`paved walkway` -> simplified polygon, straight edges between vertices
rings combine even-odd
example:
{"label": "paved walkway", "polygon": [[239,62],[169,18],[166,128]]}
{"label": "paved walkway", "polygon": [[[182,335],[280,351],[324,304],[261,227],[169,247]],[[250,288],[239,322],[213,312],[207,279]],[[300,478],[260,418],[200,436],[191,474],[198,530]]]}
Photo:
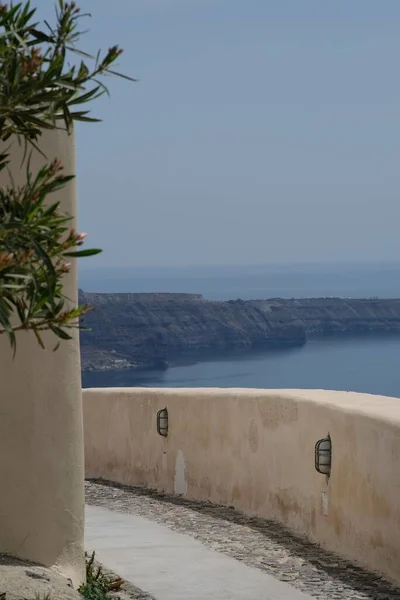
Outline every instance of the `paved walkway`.
{"label": "paved walkway", "polygon": [[86,546],[89,551],[96,551],[96,556],[99,561],[159,600],[309,600],[311,597],[257,569],[249,567],[239,561],[209,549],[199,542],[187,535],[175,532],[167,527],[153,522],[143,517],[115,512],[108,509],[88,506],[86,516]]}
{"label": "paved walkway", "polygon": [[378,577],[292,535],[280,525],[266,520],[247,516],[232,509],[160,494],[154,492],[95,482],[86,482],[87,515],[86,532],[87,549],[95,552],[98,560],[137,586],[149,592],[158,600],[305,600],[312,597],[321,600],[400,600],[400,590]]}

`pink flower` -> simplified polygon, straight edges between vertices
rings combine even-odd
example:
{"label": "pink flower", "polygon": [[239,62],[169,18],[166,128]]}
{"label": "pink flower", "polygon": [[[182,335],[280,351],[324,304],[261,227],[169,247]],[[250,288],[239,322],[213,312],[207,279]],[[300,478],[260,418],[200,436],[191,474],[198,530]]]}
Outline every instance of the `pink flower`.
{"label": "pink flower", "polygon": [[87,236],[87,233],[79,233],[78,235],[77,233],[75,240],[76,238],[76,243],[79,247],[80,246],[83,244],[84,240]]}
{"label": "pink flower", "polygon": [[66,273],[70,271],[72,266],[72,264],[70,263],[65,263],[62,267],[62,272]]}

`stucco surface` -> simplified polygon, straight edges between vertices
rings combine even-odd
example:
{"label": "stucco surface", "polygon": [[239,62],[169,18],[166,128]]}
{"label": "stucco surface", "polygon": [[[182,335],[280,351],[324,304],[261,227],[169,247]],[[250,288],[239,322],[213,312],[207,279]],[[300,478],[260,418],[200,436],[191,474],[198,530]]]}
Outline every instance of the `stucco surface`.
{"label": "stucco surface", "polygon": [[[18,332],[17,337],[17,353],[14,360],[6,335],[0,336],[0,469],[2,484],[0,498],[0,551],[58,569],[77,584],[84,578],[83,533],[84,517],[84,480],[82,413],[79,347],[78,336],[74,334],[72,341],[63,342],[57,352],[52,352],[57,340],[52,334],[44,336],[46,350],[41,349],[31,333]],[[41,139],[41,148],[50,161],[57,157],[64,165],[66,174],[75,174],[74,136],[67,136],[64,131],[45,133]],[[75,183],[71,183],[50,200],[60,199],[62,210],[74,216],[76,208]],[[11,170],[16,183],[24,183],[26,166],[20,167],[23,149],[15,142],[11,150]],[[73,300],[77,293],[75,263],[73,269],[65,280],[65,294]],[[31,160],[31,171],[36,172],[46,159],[34,150]],[[1,186],[6,183],[4,173],[0,179]]]}
{"label": "stucco surface", "polygon": [[[86,476],[173,493],[178,491],[190,498],[236,507],[248,514],[273,519],[329,549],[399,582],[400,576],[400,474],[398,467],[400,452],[400,401],[396,399],[342,392],[293,390],[147,389],[124,389],[84,390],[84,405]],[[314,443],[329,433],[332,439],[332,472],[329,480],[314,470]],[[156,412],[166,406],[169,412],[169,435],[164,439],[156,433]]]}

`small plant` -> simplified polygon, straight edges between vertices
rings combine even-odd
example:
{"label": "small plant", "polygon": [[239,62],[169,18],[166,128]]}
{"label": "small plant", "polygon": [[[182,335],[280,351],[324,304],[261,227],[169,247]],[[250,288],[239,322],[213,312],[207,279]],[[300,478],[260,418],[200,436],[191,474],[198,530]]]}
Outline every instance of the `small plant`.
{"label": "small plant", "polygon": [[107,600],[111,597],[115,600],[118,600],[118,596],[110,595],[110,593],[119,589],[124,582],[120,577],[114,578],[105,575],[101,566],[95,566],[95,553],[93,552],[90,556],[85,552],[86,566],[86,583],[81,585],[78,591],[88,600]]}
{"label": "small plant", "polygon": [[96,122],[87,109],[82,111],[81,106],[109,92],[100,78],[107,75],[117,75],[133,80],[111,69],[123,50],[114,45],[105,53],[92,57],[77,47],[81,34],[78,25],[83,16],[75,2],[57,0],[55,22],[52,26],[46,22],[42,25],[35,20],[36,10],[29,1],[7,4],[0,3],[0,171],[6,169],[9,161],[9,144],[14,139],[23,144],[26,179],[24,185],[16,186],[11,177],[9,186],[0,189],[0,334],[7,334],[15,354],[17,330],[32,331],[43,348],[41,332],[51,330],[59,340],[71,339],[69,329],[79,327],[79,318],[90,308],[86,306],[75,306],[64,296],[62,280],[71,267],[70,259],[97,254],[99,249],[80,249],[86,235],[75,232],[71,225],[72,216],[61,213],[59,202],[48,203],[48,197],[68,184],[73,174],[64,174],[62,165],[56,160],[44,166],[38,174],[32,175],[30,168],[30,158],[33,148],[40,153],[40,137],[44,131],[62,129],[71,132],[74,121]]}

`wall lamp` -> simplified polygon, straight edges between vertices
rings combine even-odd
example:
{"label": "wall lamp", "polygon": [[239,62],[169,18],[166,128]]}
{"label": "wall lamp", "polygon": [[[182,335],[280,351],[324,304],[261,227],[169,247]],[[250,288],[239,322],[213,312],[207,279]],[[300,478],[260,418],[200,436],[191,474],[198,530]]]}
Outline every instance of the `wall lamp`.
{"label": "wall lamp", "polygon": [[315,446],[315,469],[320,473],[328,476],[329,478],[331,472],[332,456],[332,443],[329,434],[327,437],[318,441]]}
{"label": "wall lamp", "polygon": [[158,434],[164,437],[168,437],[168,410],[169,409],[165,408],[160,410],[157,413],[157,430]]}

